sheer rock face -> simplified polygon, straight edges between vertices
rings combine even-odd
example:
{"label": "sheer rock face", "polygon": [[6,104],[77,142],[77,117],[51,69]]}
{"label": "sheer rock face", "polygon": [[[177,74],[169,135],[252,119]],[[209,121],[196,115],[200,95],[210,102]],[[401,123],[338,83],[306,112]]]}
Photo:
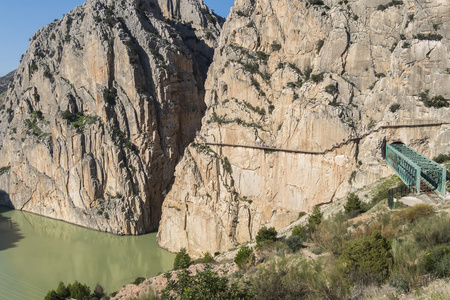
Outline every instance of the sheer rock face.
{"label": "sheer rock face", "polygon": [[[174,185],[165,200],[158,236],[159,245],[172,251],[185,247],[194,256],[223,251],[254,238],[258,230],[264,225],[281,229],[296,220],[299,212],[311,210],[314,205],[344,197],[351,191],[392,173],[383,161],[382,150],[387,138],[398,139],[429,157],[450,150],[450,125],[377,129],[386,124],[408,124],[450,122],[450,108],[431,108],[424,105],[423,99],[439,96],[450,100],[450,3],[441,0],[421,1],[408,0],[393,6],[385,1],[359,0],[344,2],[323,0],[328,7],[308,4],[302,0],[237,0],[225,24],[206,83],[206,100],[207,108],[199,138],[186,149],[184,157],[176,169]],[[323,154],[299,153],[203,144],[204,142],[259,146],[315,152],[323,152],[353,136],[361,136],[371,133],[358,140],[351,141]]]}
{"label": "sheer rock face", "polygon": [[122,0],[89,0],[60,19],[42,29],[33,36],[0,110],[0,204],[58,219],[99,230],[122,234],[139,234],[157,229],[163,199],[173,181],[174,169],[186,147],[193,139],[205,110],[204,95],[204,84],[222,22],[199,0]]}

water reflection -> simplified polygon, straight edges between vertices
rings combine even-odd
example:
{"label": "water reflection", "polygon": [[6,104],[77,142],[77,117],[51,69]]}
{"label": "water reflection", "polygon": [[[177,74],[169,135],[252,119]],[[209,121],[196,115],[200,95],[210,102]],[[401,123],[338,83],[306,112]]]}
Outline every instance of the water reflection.
{"label": "water reflection", "polygon": [[86,283],[92,287],[98,282],[104,286],[108,292],[118,290],[122,285],[132,282],[137,276],[152,276],[172,268],[174,255],[160,249],[156,243],[156,234],[134,237],[121,237],[110,234],[102,233],[65,223],[18,211],[1,211],[0,215],[18,226],[23,237],[20,241],[16,242],[16,247],[0,252],[0,298],[2,290],[12,287],[2,284],[1,277],[6,275],[21,281],[16,284],[17,288],[25,289],[29,285],[34,288],[38,288],[43,292],[35,299],[42,299],[46,291],[56,288],[59,281],[67,283],[77,280]]}
{"label": "water reflection", "polygon": [[13,222],[10,218],[1,215],[2,212],[10,210],[5,208],[0,207],[0,251],[14,247],[15,247],[18,241],[24,237],[20,233],[17,224]]}

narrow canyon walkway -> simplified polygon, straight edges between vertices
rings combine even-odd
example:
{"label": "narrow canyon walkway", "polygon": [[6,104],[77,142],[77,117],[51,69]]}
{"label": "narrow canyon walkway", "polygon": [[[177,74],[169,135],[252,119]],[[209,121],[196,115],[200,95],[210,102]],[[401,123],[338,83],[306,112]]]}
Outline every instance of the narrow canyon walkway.
{"label": "narrow canyon walkway", "polygon": [[267,146],[245,145],[239,144],[221,143],[209,142],[205,141],[205,138],[198,135],[202,141],[202,143],[206,145],[226,147],[235,147],[244,148],[257,149],[274,152],[281,152],[294,153],[316,155],[323,155],[333,151],[342,147],[352,142],[359,141],[367,137],[372,134],[383,130],[390,129],[412,128],[429,127],[433,127],[445,125],[450,125],[450,122],[429,122],[415,122],[411,124],[392,124],[382,125],[374,129],[365,132],[361,134],[356,134],[351,136],[345,140],[332,146],[332,147],[323,151],[316,151],[296,149],[292,149],[278,148]]}

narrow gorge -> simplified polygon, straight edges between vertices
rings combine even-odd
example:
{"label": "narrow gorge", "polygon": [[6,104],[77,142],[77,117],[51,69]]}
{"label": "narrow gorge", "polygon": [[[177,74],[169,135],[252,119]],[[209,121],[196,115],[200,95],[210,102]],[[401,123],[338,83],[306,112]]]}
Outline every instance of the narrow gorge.
{"label": "narrow gorge", "polygon": [[140,234],[156,230],[160,219],[162,202],[173,181],[174,168],[185,148],[193,139],[205,110],[204,97],[204,83],[223,20],[215,14],[200,1],[124,0],[88,0],[82,5],[34,34],[2,102],[0,110],[0,204],[98,230],[121,234]]}
{"label": "narrow gorge", "polygon": [[391,140],[399,140],[430,158],[450,150],[450,4],[445,0],[372,0],[236,0],[226,21],[215,14],[200,0],[88,0],[82,5],[35,33],[6,93],[0,99],[0,204],[90,228],[122,235],[136,235],[158,230],[158,245],[174,253],[185,247],[192,257],[228,250],[254,238],[259,229],[264,226],[282,229],[298,219],[300,212],[310,212],[315,205],[335,201],[392,173],[383,160],[384,145]]}

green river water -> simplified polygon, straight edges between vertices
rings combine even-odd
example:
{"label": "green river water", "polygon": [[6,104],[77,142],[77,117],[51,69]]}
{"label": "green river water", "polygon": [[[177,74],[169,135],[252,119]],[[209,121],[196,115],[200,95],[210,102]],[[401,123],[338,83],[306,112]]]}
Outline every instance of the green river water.
{"label": "green river water", "polygon": [[123,285],[133,282],[136,277],[149,277],[171,269],[173,265],[174,255],[162,249],[157,246],[155,233],[141,236],[129,236],[123,237],[91,230],[66,223],[19,211],[11,210],[0,207],[0,299],[22,300],[27,299],[43,299],[48,290],[55,289],[59,282],[72,283],[76,280],[89,286],[93,289],[97,283],[101,284],[107,293],[119,290]]}

